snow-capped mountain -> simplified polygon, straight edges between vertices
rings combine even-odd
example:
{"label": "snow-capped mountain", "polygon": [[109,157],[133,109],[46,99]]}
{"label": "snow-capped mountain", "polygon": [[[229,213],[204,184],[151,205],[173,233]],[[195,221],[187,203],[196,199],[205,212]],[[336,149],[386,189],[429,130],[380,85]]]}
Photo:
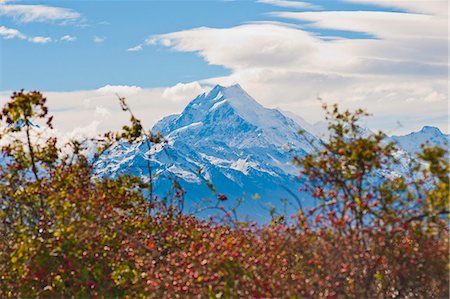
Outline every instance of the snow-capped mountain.
{"label": "snow-capped mountain", "polygon": [[411,133],[403,136],[391,136],[392,140],[401,148],[410,154],[414,154],[421,151],[421,144],[427,144],[430,146],[440,146],[448,149],[450,139],[450,135],[445,134],[440,131],[439,128],[430,126],[424,126],[420,131]]}
{"label": "snow-capped mountain", "polygon": [[[431,126],[424,126],[419,132],[412,132],[406,135],[394,135],[387,138],[386,141],[396,143],[397,148],[405,152],[410,155],[413,155],[421,151],[421,145],[436,146],[447,148],[449,145],[450,139],[450,135],[442,133],[439,128]],[[325,140],[329,137],[328,125],[325,121],[320,121],[313,124],[308,123],[305,119],[298,115],[288,111],[282,111],[282,113],[294,120],[302,127],[309,132],[319,138]],[[366,127],[360,126],[362,136],[368,136],[375,132]]]}
{"label": "snow-capped mountain", "polygon": [[[150,157],[154,172],[158,175],[155,191],[159,196],[164,196],[166,191],[170,189],[170,177],[176,177],[187,192],[186,198],[190,207],[201,199],[216,197],[204,183],[208,180],[213,182],[217,192],[226,194],[230,200],[225,203],[232,206],[238,198],[245,198],[242,210],[252,211],[253,219],[268,218],[266,201],[281,209],[280,198],[289,199],[291,204],[298,204],[291,193],[301,196],[297,190],[301,183],[295,178],[299,170],[291,163],[294,156],[302,156],[315,150],[321,145],[319,139],[310,133],[298,134],[299,130],[303,129],[299,124],[276,109],[267,109],[260,105],[238,85],[227,87],[217,85],[210,92],[200,95],[189,103],[182,113],[165,117],[154,126],[153,132],[160,132],[168,141],[167,145],[152,150]],[[120,145],[96,165],[101,174],[113,175],[120,172],[130,172],[146,177],[146,164],[149,150],[146,144],[142,143],[138,146]],[[256,201],[251,197],[256,195],[262,199]]]}
{"label": "snow-capped mountain", "polygon": [[[172,188],[173,178],[185,189],[186,212],[194,211],[196,206],[206,206],[205,200],[215,200],[217,196],[206,184],[211,181],[218,193],[226,194],[229,200],[223,202],[224,206],[233,207],[240,198],[245,199],[239,210],[241,217],[249,216],[251,220],[264,221],[270,218],[268,211],[271,205],[281,212],[286,207],[289,213],[295,211],[299,205],[306,206],[313,204],[312,200],[296,190],[305,183],[297,178],[298,170],[292,163],[293,156],[303,156],[321,148],[321,138],[327,139],[323,124],[310,125],[302,119],[276,109],[268,109],[260,105],[238,85],[227,87],[217,85],[210,91],[200,95],[191,101],[181,113],[165,117],[152,128],[153,132],[160,132],[166,139],[168,143],[149,148],[146,142],[131,146],[126,143],[120,143],[96,163],[98,175],[114,176],[119,173],[130,173],[148,178],[148,160],[155,180],[154,193],[163,199]],[[422,131],[404,136],[396,136],[392,137],[404,151],[400,150],[399,154],[404,163],[394,170],[388,170],[383,176],[396,175],[405,171],[409,156],[406,152],[413,153],[427,140],[441,145],[448,137],[435,128],[425,127]],[[361,134],[369,134],[370,130],[364,129]],[[287,199],[288,205],[282,204],[281,199]],[[304,133],[298,134],[301,129]]]}

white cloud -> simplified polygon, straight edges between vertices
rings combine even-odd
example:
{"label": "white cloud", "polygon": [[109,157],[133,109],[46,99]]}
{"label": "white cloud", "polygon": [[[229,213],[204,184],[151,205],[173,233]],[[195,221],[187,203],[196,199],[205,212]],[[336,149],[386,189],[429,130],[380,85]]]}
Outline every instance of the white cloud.
{"label": "white cloud", "polygon": [[142,45],[138,45],[134,47],[132,47],[127,49],[127,52],[136,52],[141,51],[143,50],[143,46]]}
{"label": "white cloud", "polygon": [[106,38],[104,37],[94,36],[93,40],[95,44],[96,43],[99,44],[104,42]]}
{"label": "white cloud", "polygon": [[32,37],[28,37],[24,34],[16,29],[8,28],[4,26],[0,26],[0,36],[1,36],[5,39],[10,39],[17,38],[22,40],[26,40],[32,43],[44,44],[47,43],[51,42],[53,40],[49,37],[39,36]]}
{"label": "white cloud", "polygon": [[100,105],[101,106],[96,106],[95,110],[95,114],[102,117],[107,117],[111,115],[111,112],[106,108]]}
{"label": "white cloud", "polygon": [[155,45],[159,44],[165,47],[169,47],[172,46],[172,42],[170,38],[161,38],[161,36],[157,37],[151,37],[149,38],[144,42],[148,45]]}
{"label": "white cloud", "polygon": [[43,44],[51,42],[53,40],[49,37],[38,36],[34,37],[30,37],[28,40],[33,43]]}
{"label": "white cloud", "polygon": [[67,140],[66,142],[72,139],[77,139],[93,137],[97,136],[100,132],[99,128],[101,123],[97,120],[95,120],[91,122],[91,123],[76,127],[75,127],[70,131],[67,132],[57,131],[60,138],[64,140],[58,139],[64,143],[65,140]]}
{"label": "white cloud", "polygon": [[276,6],[283,7],[298,9],[319,9],[322,7],[306,2],[299,1],[279,0],[257,0],[257,2]]}
{"label": "white cloud", "polygon": [[8,4],[4,3],[0,3],[0,15],[3,15],[11,17],[18,21],[26,23],[33,22],[43,22],[60,21],[67,22],[77,20],[82,16],[79,13],[73,10],[65,8],[48,6],[42,5],[30,5]]}
{"label": "white cloud", "polygon": [[15,38],[24,39],[27,37],[24,34],[17,30],[16,29],[8,28],[4,26],[0,26],[0,36],[1,36],[6,39],[11,39]]}
{"label": "white cloud", "polygon": [[185,84],[183,83],[179,83],[174,86],[165,89],[162,95],[163,98],[168,99],[172,101],[178,102],[182,102],[186,103],[190,100],[194,98],[198,95],[205,91],[200,85],[197,81]]}
{"label": "white cloud", "polygon": [[67,42],[72,42],[76,40],[77,38],[73,36],[69,35],[65,35],[61,37],[60,40],[60,41]]}
{"label": "white cloud", "polygon": [[313,26],[319,28],[361,32],[372,34],[380,38],[424,38],[428,39],[437,38],[447,38],[447,32],[444,30],[448,19],[439,17],[421,14],[375,11],[322,11],[320,12],[282,12],[272,13],[272,15],[279,17],[313,22]]}
{"label": "white cloud", "polygon": [[[149,129],[160,119],[170,114],[181,112],[185,105],[185,102],[178,102],[168,101],[161,96],[166,88],[154,88],[150,89],[134,88],[129,88],[123,87],[121,88],[111,87],[94,90],[67,92],[43,92],[48,100],[49,113],[54,115],[54,122],[55,126],[60,132],[71,133],[75,128],[84,129],[92,135],[110,130],[118,130],[129,121],[129,115],[121,110],[116,94],[116,92],[125,97],[133,112],[136,116],[141,119],[144,127]],[[98,124],[92,125],[93,121]]]}
{"label": "white cloud", "polygon": [[113,94],[126,95],[135,94],[143,90],[142,89],[142,88],[137,86],[119,85],[107,85],[97,89],[96,92],[100,94],[106,94],[104,95]]}
{"label": "white cloud", "polygon": [[348,2],[359,3],[370,4],[383,7],[397,8],[405,10],[411,12],[423,13],[435,15],[439,15],[448,16],[448,0],[432,0],[428,1],[414,0],[413,1],[407,0],[343,0]]}
{"label": "white cloud", "polygon": [[157,45],[157,44],[162,42],[160,41],[161,39],[157,37],[151,37],[147,39],[146,39],[145,43],[148,45]]}
{"label": "white cloud", "polygon": [[267,68],[303,72],[312,72],[361,75],[388,75],[396,76],[400,74],[417,76],[428,75],[443,75],[446,71],[447,52],[446,41],[439,39],[428,39],[426,43],[420,38],[358,39],[323,40],[316,36],[302,29],[273,23],[256,23],[221,29],[204,27],[195,29],[154,36],[149,39],[154,43],[170,41],[171,48],[179,51],[190,52],[196,52],[210,64],[221,65],[235,72],[241,70]]}
{"label": "white cloud", "polygon": [[148,39],[154,43],[159,43],[164,46],[168,45],[176,50],[186,52],[198,52],[209,64],[222,65],[233,70],[244,69],[251,67],[281,67],[301,62],[306,63],[311,60],[310,54],[314,52],[317,45],[317,39],[303,31],[294,29],[289,27],[272,24],[247,24],[235,27],[219,29],[202,27],[196,29],[183,31],[152,37]]}

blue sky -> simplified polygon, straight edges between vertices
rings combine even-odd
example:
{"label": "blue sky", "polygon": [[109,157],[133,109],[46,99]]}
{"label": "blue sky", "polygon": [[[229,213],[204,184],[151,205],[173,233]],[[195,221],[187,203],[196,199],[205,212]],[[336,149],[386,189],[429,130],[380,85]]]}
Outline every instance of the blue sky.
{"label": "blue sky", "polygon": [[[400,132],[418,129],[424,124],[436,125],[447,132],[448,105],[447,58],[447,1],[332,0],[303,2],[290,0],[230,1],[0,1],[0,60],[1,66],[0,89],[5,93],[22,88],[43,90],[58,100],[55,110],[68,111],[81,116],[72,125],[60,123],[62,128],[85,126],[83,113],[100,108],[106,111],[98,122],[106,129],[115,117],[108,121],[106,115],[113,113],[105,94],[119,90],[142,105],[142,111],[164,106],[156,113],[141,114],[152,123],[165,114],[179,111],[191,97],[216,83],[229,84],[238,82],[264,105],[292,111],[312,122],[321,119],[316,97],[339,102],[345,107],[361,106],[376,114],[370,127]],[[84,100],[98,97],[99,89],[105,97],[100,103],[81,107],[74,103],[77,92],[93,91],[95,96],[83,93]]]}
{"label": "blue sky", "polygon": [[[16,17],[1,16],[0,23],[9,28],[15,28],[31,36],[49,36],[55,41],[44,44],[32,43],[18,39],[2,40],[2,71],[1,90],[30,89],[61,91],[98,88],[107,84],[132,85],[151,87],[173,85],[179,82],[199,80],[209,77],[222,76],[230,73],[225,67],[209,65],[194,53],[181,53],[158,47],[150,47],[138,52],[126,52],[130,45],[139,44],[149,36],[204,26],[218,28],[225,28],[255,21],[280,21],[278,17],[267,15],[275,9],[272,5],[250,1],[147,1],[21,1],[20,4],[41,5],[66,8],[79,13],[81,18],[67,24],[64,20],[44,22],[24,22]],[[329,10],[380,10],[376,6],[332,1],[311,1]],[[358,32],[319,29],[309,30],[322,35],[336,35],[351,38],[368,36]],[[55,42],[66,34],[76,38],[75,42]],[[96,36],[105,40],[100,43],[93,42]],[[276,11],[289,11],[289,8],[279,7]],[[298,24],[307,22],[293,21]]]}

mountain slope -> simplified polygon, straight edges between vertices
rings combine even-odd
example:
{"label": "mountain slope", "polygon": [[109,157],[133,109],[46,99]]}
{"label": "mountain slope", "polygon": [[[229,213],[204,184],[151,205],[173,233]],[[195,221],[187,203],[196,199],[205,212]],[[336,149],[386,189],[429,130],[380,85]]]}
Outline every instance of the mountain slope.
{"label": "mountain slope", "polygon": [[403,149],[410,154],[414,154],[420,151],[422,144],[427,144],[431,146],[440,146],[446,148],[448,147],[450,139],[449,135],[443,134],[438,128],[430,126],[424,126],[420,131],[411,133],[403,136],[391,136],[392,140],[397,143],[398,146]]}
{"label": "mountain slope", "polygon": [[[231,200],[225,204],[233,205],[238,198],[245,198],[242,209],[251,213],[250,217],[255,220],[268,218],[268,202],[282,209],[279,199],[288,198],[292,204],[298,205],[291,192],[295,193],[300,183],[296,178],[298,170],[292,163],[292,158],[299,155],[303,156],[321,146],[319,139],[306,131],[302,136],[297,133],[303,128],[294,121],[275,109],[264,108],[251,97],[238,85],[227,87],[217,85],[208,93],[200,95],[189,103],[182,113],[165,117],[154,126],[153,131],[159,132],[168,139],[168,144],[163,148],[153,149],[150,160],[157,176],[155,191],[162,198],[170,187],[170,178],[174,176],[187,191],[188,210],[201,199],[216,197],[204,183],[208,180],[212,181],[218,192],[226,194]],[[148,149],[145,143],[135,146],[131,146],[121,143],[109,155],[97,163],[97,168],[101,174],[113,175],[125,172],[146,176],[146,166]],[[251,198],[257,193],[262,199],[257,202]]]}

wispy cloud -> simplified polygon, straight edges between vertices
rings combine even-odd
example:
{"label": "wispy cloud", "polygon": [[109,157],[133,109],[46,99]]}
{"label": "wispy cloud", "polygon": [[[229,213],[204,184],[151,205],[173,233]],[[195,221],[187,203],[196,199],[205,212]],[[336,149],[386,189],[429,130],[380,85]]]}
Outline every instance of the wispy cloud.
{"label": "wispy cloud", "polygon": [[14,4],[10,4],[6,2],[0,2],[0,15],[11,17],[16,20],[24,23],[35,22],[52,22],[56,21],[67,22],[74,21],[80,18],[81,16],[79,13],[73,10],[65,8],[42,5],[30,5]]}
{"label": "wispy cloud", "polygon": [[53,40],[49,37],[37,36],[36,37],[32,37],[28,39],[29,41],[33,43],[44,44],[51,42]]}
{"label": "wispy cloud", "polygon": [[16,29],[8,28],[4,26],[0,26],[0,36],[1,36],[6,39],[14,39],[12,38],[26,39],[26,37],[24,34],[17,30]]}
{"label": "wispy cloud", "polygon": [[104,42],[106,39],[105,37],[94,36],[93,40],[95,44],[96,43],[99,44]]}
{"label": "wispy cloud", "polygon": [[61,37],[60,40],[60,41],[67,42],[72,42],[76,40],[77,38],[73,36],[69,35],[65,35]]}
{"label": "wispy cloud", "polygon": [[102,117],[107,117],[111,115],[111,114],[110,110],[104,107],[105,106],[98,105],[100,106],[96,106],[95,110],[95,114]]}
{"label": "wispy cloud", "polygon": [[381,11],[321,11],[319,12],[275,12],[270,15],[282,18],[306,21],[310,21],[312,26],[317,28],[350,31],[368,33],[376,36],[380,38],[411,38],[415,37],[426,38],[447,38],[447,33],[444,29],[447,23],[446,19],[425,14],[389,12]]}
{"label": "wispy cloud", "polygon": [[150,45],[161,45],[165,47],[169,47],[172,46],[172,42],[171,39],[167,38],[163,38],[163,36],[162,35],[158,35],[160,36],[150,37],[145,40],[145,44]]}
{"label": "wispy cloud", "polygon": [[[142,124],[145,128],[149,128],[161,118],[170,114],[180,112],[191,98],[192,93],[183,96],[179,90],[177,94],[182,98],[174,102],[162,97],[165,88],[157,88],[145,89],[137,86],[117,85],[107,85],[100,88],[92,90],[61,92],[43,92],[48,101],[49,113],[54,116],[54,124],[56,129],[63,135],[68,135],[78,137],[82,135],[93,137],[99,133],[111,130],[118,130],[125,124],[127,124],[127,114],[122,111],[118,102],[117,95],[126,96],[127,102],[132,108],[136,116],[142,120]],[[10,94],[9,92],[0,92],[0,107],[6,102]]]}
{"label": "wispy cloud", "polygon": [[128,47],[127,52],[136,52],[141,51],[143,50],[143,46],[141,45],[142,44],[138,45],[134,47],[129,48]]}
{"label": "wispy cloud", "polygon": [[15,38],[28,41],[32,43],[36,43],[43,44],[48,43],[52,41],[53,40],[49,37],[40,36],[28,37],[24,34],[18,30],[16,29],[9,28],[4,26],[0,26],[0,36],[4,38],[5,39],[13,39]]}
{"label": "wispy cloud", "polygon": [[128,95],[137,93],[143,90],[142,89],[142,88],[138,86],[120,85],[109,85],[109,84],[95,90],[97,93],[105,95],[112,94],[119,94]]}
{"label": "wispy cloud", "polygon": [[163,93],[162,97],[169,100],[177,102],[187,102],[206,90],[196,81],[188,83],[179,83],[171,87],[166,88]]}
{"label": "wispy cloud", "polygon": [[321,9],[321,6],[306,2],[300,1],[280,0],[257,0],[258,3],[268,4],[270,5],[282,7],[297,9]]}
{"label": "wispy cloud", "polygon": [[[80,19],[81,15],[77,12],[71,9],[42,5],[31,5],[15,4],[15,2],[6,0],[2,0],[0,3],[0,16],[5,16],[10,17],[21,23],[40,22],[51,22],[68,23]],[[39,44],[45,44],[53,41],[52,37],[42,36],[28,36],[16,29],[0,26],[0,36],[6,39],[11,39],[16,38]],[[65,35],[58,40],[67,42],[76,40],[75,36]]]}
{"label": "wispy cloud", "polygon": [[375,5],[380,7],[397,8],[411,12],[428,14],[435,15],[444,16],[448,16],[448,0],[443,0],[421,1],[409,1],[403,0],[399,1],[383,0],[343,0],[347,2],[368,4]]}

